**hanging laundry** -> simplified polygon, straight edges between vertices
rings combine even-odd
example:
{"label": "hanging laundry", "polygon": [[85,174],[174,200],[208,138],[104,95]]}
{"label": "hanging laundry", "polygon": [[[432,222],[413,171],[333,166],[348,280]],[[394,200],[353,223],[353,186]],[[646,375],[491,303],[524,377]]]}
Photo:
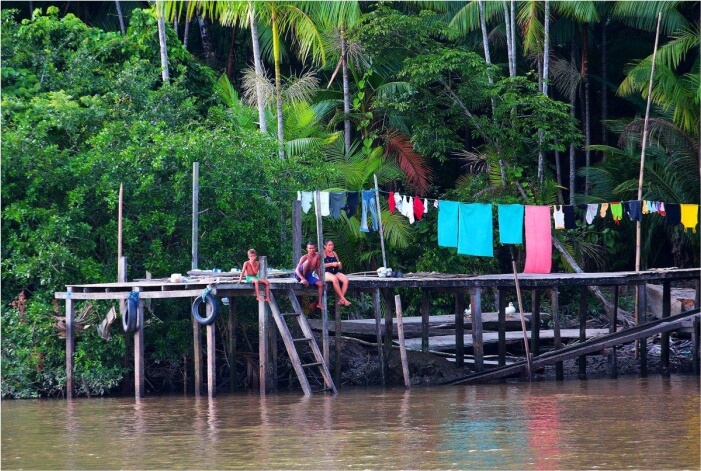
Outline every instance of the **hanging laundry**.
{"label": "hanging laundry", "polygon": [[424,210],[423,212],[424,214],[428,213],[428,200],[425,198],[423,201]]}
{"label": "hanging laundry", "polygon": [[562,209],[562,205],[556,206],[552,207],[554,208],[553,215],[554,225],[556,230],[560,230],[565,229],[564,218],[564,213]]}
{"label": "hanging laundry", "polygon": [[501,204],[497,205],[498,213],[499,242],[503,244],[519,244],[523,243],[523,232],[524,206],[520,204]]}
{"label": "hanging laundry", "polygon": [[419,221],[423,218],[424,210],[424,205],[420,198],[418,197],[414,197],[413,205],[414,215],[416,220]]}
{"label": "hanging laundry", "polygon": [[408,197],[407,203],[404,212],[405,215],[408,219],[410,224],[413,224],[415,221],[414,208],[413,203],[413,199],[412,197]]}
{"label": "hanging laundry", "polygon": [[526,260],[525,262],[524,273],[550,273],[552,262],[552,233],[550,219],[550,206],[526,206],[524,219],[525,231]]}
{"label": "hanging laundry", "polygon": [[611,212],[614,222],[618,225],[620,225],[620,222],[622,218],[623,212],[623,208],[621,203],[619,202],[612,202],[611,204],[610,202]]}
{"label": "hanging laundry", "polygon": [[341,216],[341,212],[346,203],[346,192],[345,191],[341,192],[331,192],[329,198],[330,215],[332,218],[337,219]]}
{"label": "hanging laundry", "polygon": [[609,203],[602,203],[601,206],[600,213],[600,217],[605,219],[607,211],[609,207]]}
{"label": "hanging laundry", "polygon": [[297,191],[297,199],[301,201],[301,207],[304,213],[308,213],[311,207],[312,202],[313,198],[313,192],[307,192],[305,191],[301,192]]}
{"label": "hanging laundry", "polygon": [[330,216],[330,195],[328,191],[323,191],[319,193],[320,216]]}
{"label": "hanging laundry", "polygon": [[681,223],[684,227],[685,231],[691,229],[693,233],[696,233],[696,227],[698,223],[699,204],[680,204],[681,219]]}
{"label": "hanging laundry", "polygon": [[437,226],[438,246],[445,247],[457,247],[458,243],[458,215],[459,203],[452,201],[441,201],[438,207],[438,219]]}
{"label": "hanging laundry", "polygon": [[679,204],[673,203],[667,203],[665,206],[665,225],[677,225],[681,224],[681,208]]}
{"label": "hanging laundry", "polygon": [[434,200],[434,208],[438,209],[439,207],[439,202],[438,200]]}
{"label": "hanging laundry", "polygon": [[630,219],[632,221],[642,221],[642,202],[638,200],[631,200],[623,202],[623,207],[626,214]]}
{"label": "hanging laundry", "polygon": [[460,204],[458,220],[459,221],[457,254],[477,256],[493,256],[493,229],[492,208],[492,204],[473,203],[471,204]]}
{"label": "hanging laundry", "polygon": [[352,217],[356,212],[359,201],[359,193],[356,191],[346,191],[346,202],[345,211],[348,218]]}
{"label": "hanging laundry", "polygon": [[377,211],[375,197],[375,189],[369,190],[362,190],[361,213],[361,222],[360,231],[365,232],[370,232],[370,231],[367,225],[367,216],[369,211],[371,217],[373,230],[377,232],[378,228]]}
{"label": "hanging laundry", "polygon": [[664,202],[656,202],[657,212],[659,215],[665,217],[666,215],[665,205]]}
{"label": "hanging laundry", "polygon": [[587,206],[585,218],[586,222],[591,225],[598,211],[598,204],[587,204]]}
{"label": "hanging laundry", "polygon": [[402,205],[403,200],[401,195],[397,192],[394,193],[395,207],[396,211],[402,214]]}
{"label": "hanging laundry", "polygon": [[393,191],[390,191],[389,194],[388,201],[388,205],[390,213],[394,213],[396,209],[396,204]]}
{"label": "hanging laundry", "polygon": [[563,207],[564,219],[564,223],[565,229],[576,229],[576,220],[575,209],[573,205],[566,205]]}
{"label": "hanging laundry", "polygon": [[644,200],[642,201],[641,210],[642,214],[645,215],[649,213],[649,207],[648,203],[650,203],[646,200]]}

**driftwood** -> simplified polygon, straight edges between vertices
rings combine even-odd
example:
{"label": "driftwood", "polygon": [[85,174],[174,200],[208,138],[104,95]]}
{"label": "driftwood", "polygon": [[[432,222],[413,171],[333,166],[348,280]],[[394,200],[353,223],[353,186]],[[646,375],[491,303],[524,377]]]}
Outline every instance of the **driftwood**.
{"label": "driftwood", "polygon": [[[76,335],[90,327],[87,323],[87,318],[94,310],[94,309],[91,303],[87,303],[80,312],[73,320],[74,332]],[[54,327],[57,331],[58,338],[66,339],[66,318],[63,316],[52,315],[55,321]]]}

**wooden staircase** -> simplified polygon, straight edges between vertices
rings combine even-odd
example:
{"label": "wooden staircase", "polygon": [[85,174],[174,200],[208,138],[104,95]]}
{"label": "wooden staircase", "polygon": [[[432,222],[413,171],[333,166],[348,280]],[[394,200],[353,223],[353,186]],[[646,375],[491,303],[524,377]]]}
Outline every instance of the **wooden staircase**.
{"label": "wooden staircase", "polygon": [[[337,395],[337,390],[332,379],[330,372],[316,341],[311,328],[293,290],[288,290],[288,296],[294,312],[290,313],[281,313],[273,293],[271,291],[269,305],[274,319],[284,343],[293,366],[305,395],[309,396],[317,392],[329,391]],[[317,368],[324,379],[325,388],[317,391],[312,391],[306,372],[307,368]],[[314,362],[303,364],[300,359],[298,345],[302,346],[306,345],[310,348],[314,358]],[[301,329],[303,337],[299,338],[293,338],[287,325],[286,318],[293,317]]]}

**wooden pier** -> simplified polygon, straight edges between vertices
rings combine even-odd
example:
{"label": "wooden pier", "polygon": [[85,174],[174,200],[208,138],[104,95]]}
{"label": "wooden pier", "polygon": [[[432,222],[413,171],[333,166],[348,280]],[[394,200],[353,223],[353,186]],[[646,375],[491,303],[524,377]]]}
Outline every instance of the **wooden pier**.
{"label": "wooden pier", "polygon": [[[398,278],[361,275],[349,275],[349,292],[367,292],[372,294],[375,317],[374,326],[382,368],[392,346],[394,290],[402,288],[420,289],[422,293],[420,350],[429,351],[430,297],[433,292],[452,293],[455,301],[453,322],[456,365],[463,366],[465,346],[472,346],[476,372],[485,371],[484,344],[491,341],[491,336],[484,333],[485,318],[482,313],[481,298],[483,290],[496,290],[499,309],[496,316],[499,365],[505,365],[507,337],[506,295],[512,293],[515,287],[513,274],[484,275],[417,273]],[[237,283],[238,274],[197,271],[180,282],[163,279],[139,280],[111,283],[68,285],[65,292],[55,292],[55,298],[66,300],[66,354],[67,398],[73,396],[74,302],[81,300],[128,300],[132,293],[138,293],[138,303],[134,344],[135,397],[144,396],[144,372],[143,301],[150,299],[188,298],[191,305],[192,299],[207,293],[219,298],[228,297],[231,313],[237,296],[252,296],[254,287],[249,283]],[[545,333],[540,330],[540,298],[547,290],[552,304],[552,333],[556,349],[561,348],[564,333],[559,324],[558,301],[560,287],[581,287],[579,340],[586,341],[587,293],[592,286],[611,290],[611,304],[608,309],[610,332],[615,332],[618,318],[618,288],[622,286],[637,286],[641,313],[647,312],[646,283],[662,284],[663,289],[662,318],[670,317],[670,296],[672,283],[691,280],[695,282],[695,307],[699,306],[701,268],[652,270],[637,272],[589,273],[518,274],[520,289],[531,291],[533,313],[530,324],[530,350],[535,359],[539,355],[540,341]],[[260,394],[266,394],[271,390],[274,356],[269,355],[271,344],[271,314],[279,329],[286,314],[307,321],[298,304],[292,313],[281,313],[276,303],[273,307],[259,301],[259,328]],[[287,296],[294,307],[298,295],[316,295],[316,288],[305,288],[287,273],[270,272],[268,278],[275,298]],[[207,359],[207,387],[210,397],[215,395],[215,324],[206,325]],[[320,352],[324,362],[312,363],[322,369],[329,364],[329,317],[324,299],[321,322],[322,344]],[[202,375],[200,368],[200,324],[193,317],[193,333],[195,340],[195,381],[200,386]],[[692,331],[695,371],[699,369],[699,316],[695,317]],[[669,333],[662,333],[662,356],[663,370],[669,370]],[[641,375],[647,375],[647,345],[644,338],[639,343],[641,362]],[[342,329],[341,308],[336,302],[333,331],[339,340]],[[471,333],[466,343],[464,308],[471,304]],[[340,376],[340,342],[336,341],[334,376],[337,384]],[[586,376],[586,362],[580,362],[580,378]],[[380,306],[383,297],[387,308],[383,319]],[[335,391],[335,386],[327,384],[326,389]],[[333,295],[328,282],[326,292]],[[557,376],[562,374],[561,361]],[[615,348],[612,363],[615,367]],[[413,347],[419,348],[418,339]]]}

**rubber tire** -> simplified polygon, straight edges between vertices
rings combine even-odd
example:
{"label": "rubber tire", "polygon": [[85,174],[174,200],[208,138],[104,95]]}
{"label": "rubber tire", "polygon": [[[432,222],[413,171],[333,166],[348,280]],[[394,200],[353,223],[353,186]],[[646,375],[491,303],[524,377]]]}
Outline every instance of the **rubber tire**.
{"label": "rubber tire", "polygon": [[127,306],[125,311],[122,316],[122,323],[124,332],[127,333],[135,332],[137,328],[138,311],[138,307],[139,301],[130,297],[126,301]]}
{"label": "rubber tire", "polygon": [[202,296],[198,296],[193,303],[192,308],[192,316],[202,325],[211,325],[216,320],[218,313],[218,308],[216,299],[212,294],[207,294],[204,299],[206,306],[206,315],[203,317],[199,312],[200,306],[203,300]]}

